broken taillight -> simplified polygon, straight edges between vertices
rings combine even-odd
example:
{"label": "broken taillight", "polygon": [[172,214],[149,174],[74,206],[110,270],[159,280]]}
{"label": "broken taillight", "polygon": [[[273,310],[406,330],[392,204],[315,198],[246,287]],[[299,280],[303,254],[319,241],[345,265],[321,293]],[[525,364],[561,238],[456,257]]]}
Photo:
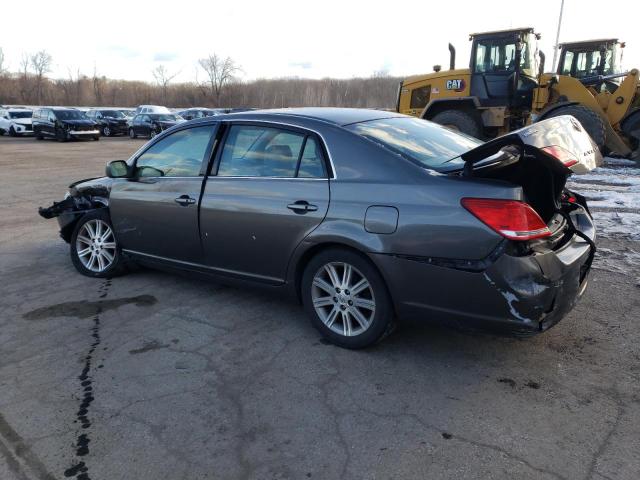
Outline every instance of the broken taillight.
{"label": "broken taillight", "polygon": [[524,202],[512,200],[473,198],[462,198],[461,205],[485,224],[504,237],[514,240],[528,240],[550,236],[551,232],[547,226],[531,206]]}
{"label": "broken taillight", "polygon": [[579,162],[577,158],[572,154],[568,151],[563,148],[558,146],[553,145],[551,146],[543,147],[541,150],[555,158],[563,163],[567,167],[571,167]]}

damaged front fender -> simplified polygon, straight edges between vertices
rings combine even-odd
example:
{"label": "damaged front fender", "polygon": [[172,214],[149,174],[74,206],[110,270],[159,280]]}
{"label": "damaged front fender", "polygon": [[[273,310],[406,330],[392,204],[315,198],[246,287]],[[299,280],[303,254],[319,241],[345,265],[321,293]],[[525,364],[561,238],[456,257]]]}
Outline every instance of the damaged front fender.
{"label": "damaged front fender", "polygon": [[60,235],[68,244],[76,224],[79,218],[88,212],[101,208],[107,208],[109,204],[109,196],[111,188],[112,179],[105,177],[86,180],[74,183],[69,186],[69,191],[63,201],[55,202],[50,206],[45,208],[41,206],[38,210],[39,215],[46,219],[57,218],[60,228]]}

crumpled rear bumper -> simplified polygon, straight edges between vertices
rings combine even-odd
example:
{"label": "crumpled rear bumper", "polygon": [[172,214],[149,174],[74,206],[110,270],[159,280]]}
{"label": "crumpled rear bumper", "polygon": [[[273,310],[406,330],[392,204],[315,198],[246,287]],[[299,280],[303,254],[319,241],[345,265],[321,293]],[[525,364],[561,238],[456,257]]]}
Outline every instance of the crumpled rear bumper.
{"label": "crumpled rear bumper", "polygon": [[[586,289],[591,248],[588,242],[576,235],[557,250],[540,251],[523,256],[503,252],[485,268],[480,271],[472,271],[436,265],[432,263],[390,255],[372,255],[385,277],[395,303],[396,311],[400,317],[416,317],[434,320],[449,324],[486,330],[494,329],[506,333],[530,335],[548,329],[569,313]],[[595,239],[595,230],[589,216],[584,212],[578,215],[572,215],[576,227],[591,239]]]}

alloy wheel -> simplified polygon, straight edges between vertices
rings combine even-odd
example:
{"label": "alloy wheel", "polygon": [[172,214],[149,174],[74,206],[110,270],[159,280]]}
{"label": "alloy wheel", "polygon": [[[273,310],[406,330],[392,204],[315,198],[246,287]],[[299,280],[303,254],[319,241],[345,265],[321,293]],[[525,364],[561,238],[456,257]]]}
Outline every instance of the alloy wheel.
{"label": "alloy wheel", "polygon": [[88,221],[83,225],[78,233],[76,240],[76,251],[79,259],[84,267],[93,272],[99,273],[104,271],[112,265],[116,256],[116,244],[114,235],[110,226],[105,221],[98,219],[94,219]]}
{"label": "alloy wheel", "polygon": [[323,323],[335,333],[345,336],[353,336],[360,335],[369,328],[374,318],[376,306],[373,289],[368,279],[358,270],[350,264],[343,262],[332,262],[324,265],[316,273],[313,279],[311,296],[314,309]]}
{"label": "alloy wheel", "polygon": [[106,125],[103,129],[103,135],[109,137],[111,134],[110,128],[107,126]]}

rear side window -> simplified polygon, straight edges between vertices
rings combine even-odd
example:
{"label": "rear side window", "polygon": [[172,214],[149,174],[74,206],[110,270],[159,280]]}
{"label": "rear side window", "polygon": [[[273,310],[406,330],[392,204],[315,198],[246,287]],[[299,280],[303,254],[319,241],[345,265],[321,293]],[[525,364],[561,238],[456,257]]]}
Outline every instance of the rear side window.
{"label": "rear side window", "polygon": [[162,139],[145,151],[137,160],[136,166],[139,175],[155,177],[161,176],[172,177],[185,177],[198,176],[215,127],[211,126],[202,126],[178,131]]}
{"label": "rear side window", "polygon": [[233,125],[230,130],[221,155],[217,176],[259,177],[279,177],[284,178],[325,176],[323,161],[316,141],[313,137],[300,133],[269,127],[242,125]]}
{"label": "rear side window", "polygon": [[322,157],[321,150],[315,138],[309,136],[306,141],[303,153],[300,162],[298,173],[298,177],[307,178],[324,178],[327,176],[323,159]]}

